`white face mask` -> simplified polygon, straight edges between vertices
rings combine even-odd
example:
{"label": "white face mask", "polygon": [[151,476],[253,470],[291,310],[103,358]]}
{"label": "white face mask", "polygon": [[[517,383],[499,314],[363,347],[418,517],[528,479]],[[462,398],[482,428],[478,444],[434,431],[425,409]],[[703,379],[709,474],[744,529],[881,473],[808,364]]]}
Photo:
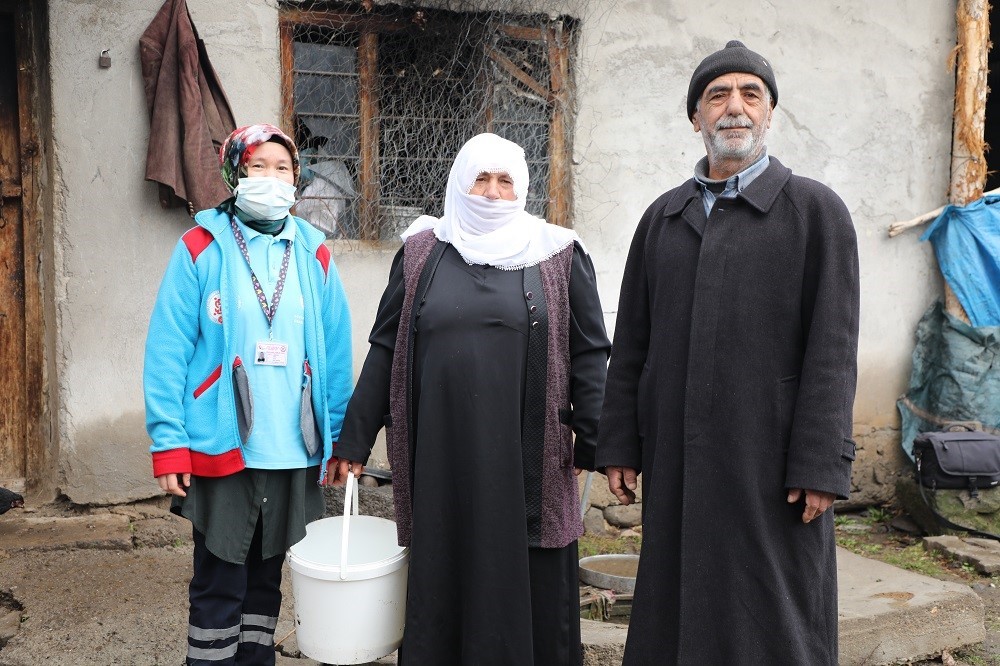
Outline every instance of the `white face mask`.
{"label": "white face mask", "polygon": [[273,177],[248,177],[239,179],[238,184],[235,190],[237,207],[259,220],[276,220],[284,218],[295,201],[295,186]]}

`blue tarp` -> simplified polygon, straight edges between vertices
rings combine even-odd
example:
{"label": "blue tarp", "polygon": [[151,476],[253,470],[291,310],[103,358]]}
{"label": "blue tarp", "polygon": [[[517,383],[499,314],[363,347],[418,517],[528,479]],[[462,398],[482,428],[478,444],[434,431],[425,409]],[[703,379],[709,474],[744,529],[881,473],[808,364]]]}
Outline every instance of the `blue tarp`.
{"label": "blue tarp", "polygon": [[1000,326],[1000,195],[989,195],[966,206],[947,206],[920,238],[932,242],[942,272],[968,316],[974,328]]}

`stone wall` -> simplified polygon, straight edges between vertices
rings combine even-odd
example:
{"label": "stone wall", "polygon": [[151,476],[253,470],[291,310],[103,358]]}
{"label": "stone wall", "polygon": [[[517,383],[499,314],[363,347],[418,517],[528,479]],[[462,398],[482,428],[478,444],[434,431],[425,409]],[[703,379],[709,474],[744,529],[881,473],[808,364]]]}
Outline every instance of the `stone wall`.
{"label": "stone wall", "polygon": [[837,502],[837,509],[844,510],[884,505],[894,501],[898,479],[912,474],[913,465],[900,446],[900,431],[896,428],[888,428],[860,427],[856,426],[854,436],[857,446],[857,457],[852,467],[851,494],[849,500]]}

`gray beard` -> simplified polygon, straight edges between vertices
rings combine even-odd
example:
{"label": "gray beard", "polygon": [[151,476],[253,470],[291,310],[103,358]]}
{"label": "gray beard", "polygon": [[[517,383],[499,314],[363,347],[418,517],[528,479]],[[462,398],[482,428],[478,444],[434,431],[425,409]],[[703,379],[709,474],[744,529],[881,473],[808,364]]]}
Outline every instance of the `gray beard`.
{"label": "gray beard", "polygon": [[722,134],[723,130],[733,127],[742,127],[745,120],[738,118],[730,119],[722,118],[716,125],[713,131],[705,134],[706,149],[710,158],[710,162],[716,162],[722,160],[746,160],[759,154],[766,134],[766,127],[763,123],[759,126],[751,126],[749,135],[743,136],[738,139],[725,139]]}

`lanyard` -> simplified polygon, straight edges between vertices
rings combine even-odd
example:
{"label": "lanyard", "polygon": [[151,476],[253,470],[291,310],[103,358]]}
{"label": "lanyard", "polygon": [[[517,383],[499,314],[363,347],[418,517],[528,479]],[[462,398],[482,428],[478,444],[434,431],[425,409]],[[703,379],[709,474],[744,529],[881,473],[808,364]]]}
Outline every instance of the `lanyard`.
{"label": "lanyard", "polygon": [[250,271],[251,278],[256,295],[269,325],[269,339],[272,334],[272,325],[284,286],[290,257],[291,241],[287,242],[274,292],[269,306],[261,285],[252,268],[246,241],[236,222],[235,217],[231,215],[230,223],[236,242],[240,249],[242,255],[245,260]]}

